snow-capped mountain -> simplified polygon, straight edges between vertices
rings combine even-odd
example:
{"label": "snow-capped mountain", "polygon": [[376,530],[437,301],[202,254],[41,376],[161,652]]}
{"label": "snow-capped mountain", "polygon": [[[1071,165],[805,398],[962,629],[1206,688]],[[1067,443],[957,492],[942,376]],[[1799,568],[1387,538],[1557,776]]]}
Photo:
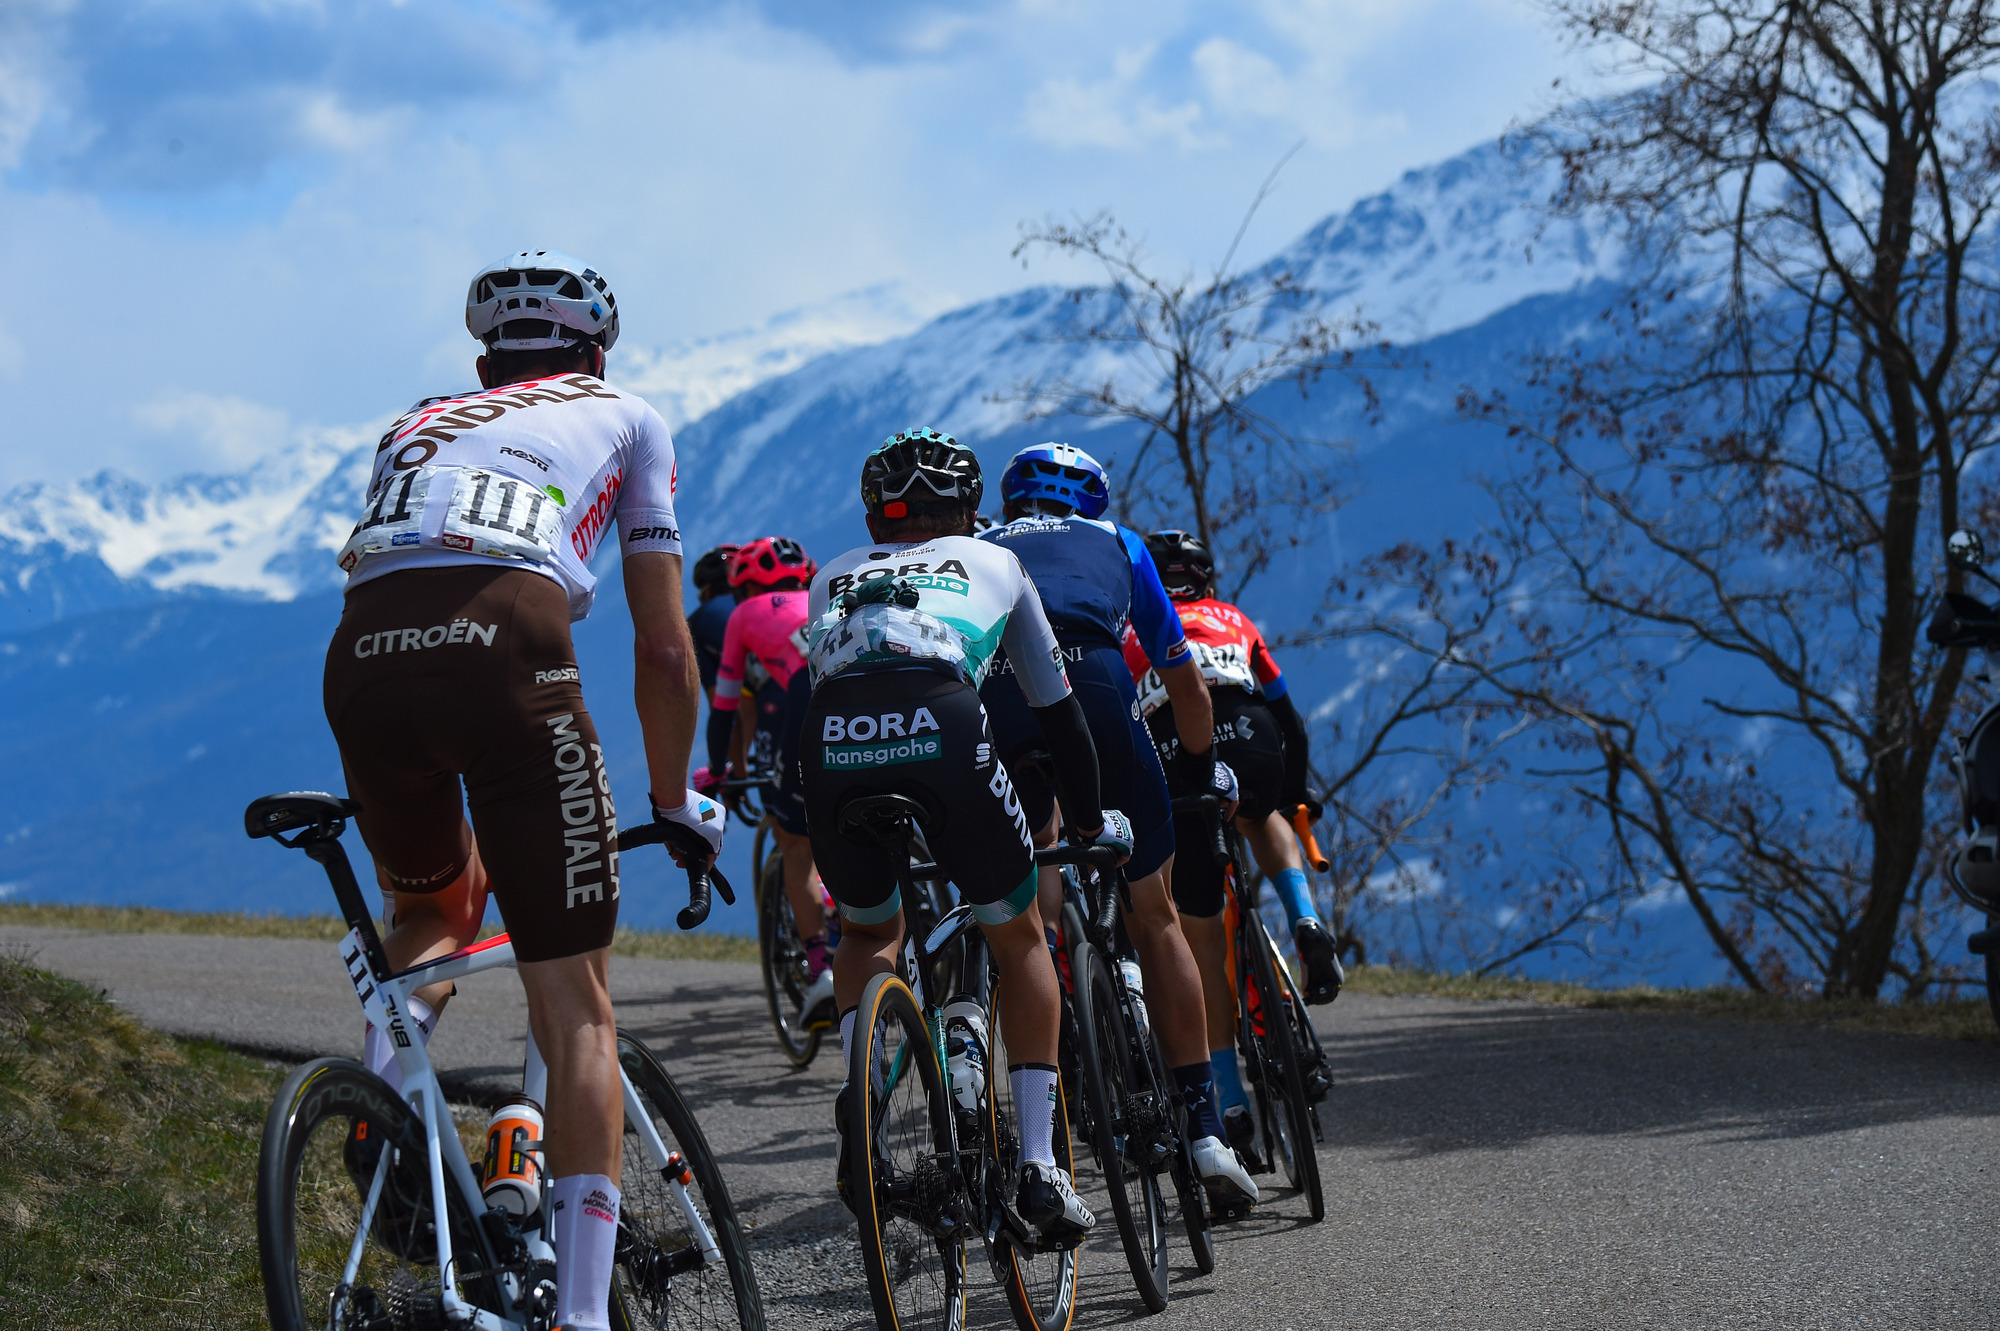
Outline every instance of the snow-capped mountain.
{"label": "snow-capped mountain", "polygon": [[[0,500],[0,680],[12,705],[0,748],[0,896],[127,901],[195,908],[325,910],[325,887],[308,865],[241,837],[242,804],[274,788],[342,788],[338,761],[319,710],[321,659],[340,605],[333,557],[357,511],[379,421],[292,436],[249,471],[146,487],[108,473],[68,486],[25,486]],[[1273,632],[1308,620],[1347,551],[1435,539],[1478,521],[1480,491],[1466,479],[1498,437],[1466,428],[1452,407],[1459,384],[1499,385],[1510,354],[1581,325],[1620,262],[1584,225],[1545,226],[1538,207],[1555,183],[1491,145],[1422,171],[1326,220],[1264,262],[1298,272],[1334,318],[1358,311],[1404,345],[1410,370],[1381,389],[1379,420],[1356,429],[1351,392],[1337,382],[1284,405],[1324,437],[1356,437],[1348,488],[1358,498],[1269,571],[1244,606]],[[681,523],[693,547],[783,530],[824,558],[862,538],[854,491],[859,457],[886,433],[917,422],[950,429],[997,463],[1013,445],[1088,423],[1027,421],[1020,392],[1027,382],[1132,375],[1133,363],[1073,334],[1106,309],[1107,293],[1041,286],[981,302],[929,319],[896,292],[864,292],[830,309],[786,316],[753,333],[655,353],[622,353],[613,375],[688,424],[678,430]],[[592,695],[614,789],[629,802],[646,786],[644,755],[629,707],[632,658],[616,558],[604,559],[597,613],[576,628],[578,659]],[[1285,671],[1308,708],[1330,704],[1367,661],[1288,648]],[[620,909],[633,925],[664,928],[674,908],[661,866],[635,856]],[[733,837],[723,865],[745,882],[748,837]],[[1109,430],[1088,441],[1114,462],[1125,437]],[[746,905],[713,917],[725,929],[748,930]]]}
{"label": "snow-capped mountain", "polygon": [[[619,348],[616,379],[646,396],[674,423],[691,465],[682,470],[692,499],[728,508],[731,522],[773,526],[812,515],[826,484],[815,463],[838,456],[842,492],[856,451],[891,430],[913,422],[940,424],[971,441],[999,444],[1024,428],[1023,385],[1056,377],[1098,379],[1136,372],[1136,366],[1073,334],[1106,311],[1105,298],[1041,286],[957,309],[916,326],[928,312],[904,289],[887,285],[777,316],[752,330],[664,349]],[[46,622],[65,614],[172,593],[199,592],[282,600],[338,585],[332,558],[357,512],[371,447],[386,417],[347,428],[297,431],[248,471],[147,487],[110,471],[69,485],[28,485],[0,498],[0,628]],[[1410,345],[1468,328],[1533,297],[1570,291],[1614,272],[1619,258],[1579,222],[1548,223],[1538,206],[1555,184],[1495,143],[1402,177],[1392,188],[1328,218],[1266,262],[1298,273],[1328,313],[1359,312],[1390,337]]]}

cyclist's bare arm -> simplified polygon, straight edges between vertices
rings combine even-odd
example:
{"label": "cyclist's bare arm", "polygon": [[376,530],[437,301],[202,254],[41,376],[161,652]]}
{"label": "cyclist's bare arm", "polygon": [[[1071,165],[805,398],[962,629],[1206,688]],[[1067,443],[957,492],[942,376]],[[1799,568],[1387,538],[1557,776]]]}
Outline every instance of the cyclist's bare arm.
{"label": "cyclist's bare arm", "polygon": [[684,795],[697,726],[700,682],[693,646],[682,603],[682,558],[677,554],[642,552],[624,558],[625,591],[635,630],[635,702],[642,730],[652,794],[665,807],[679,807]]}
{"label": "cyclist's bare arm", "polygon": [[1179,665],[1155,667],[1170,699],[1177,734],[1184,749],[1192,753],[1206,753],[1211,746],[1214,733],[1213,707],[1207,684],[1201,675],[1199,666],[1190,660]]}

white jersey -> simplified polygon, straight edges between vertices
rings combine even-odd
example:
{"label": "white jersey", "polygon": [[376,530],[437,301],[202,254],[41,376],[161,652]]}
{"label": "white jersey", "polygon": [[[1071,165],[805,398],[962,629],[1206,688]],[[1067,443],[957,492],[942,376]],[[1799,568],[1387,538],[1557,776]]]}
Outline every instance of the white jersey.
{"label": "white jersey", "polygon": [[398,569],[512,561],[555,579],[568,594],[572,621],[586,617],[597,585],[589,564],[615,519],[623,555],[683,550],[673,504],[677,480],[673,447],[667,426],[650,404],[579,373],[423,400],[397,420],[380,441],[368,491],[368,505],[338,558],[351,587]]}
{"label": "white jersey", "polygon": [[[824,565],[812,583],[809,600],[808,661],[815,683],[850,670],[907,667],[914,660],[943,663],[977,688],[1003,644],[1028,703],[1041,708],[1061,701],[1070,691],[1061,652],[1036,589],[1016,556],[1006,548],[961,535],[915,543],[862,546]],[[835,603],[841,594],[859,583],[885,578],[901,578],[917,590],[917,608],[872,602],[843,617]]]}

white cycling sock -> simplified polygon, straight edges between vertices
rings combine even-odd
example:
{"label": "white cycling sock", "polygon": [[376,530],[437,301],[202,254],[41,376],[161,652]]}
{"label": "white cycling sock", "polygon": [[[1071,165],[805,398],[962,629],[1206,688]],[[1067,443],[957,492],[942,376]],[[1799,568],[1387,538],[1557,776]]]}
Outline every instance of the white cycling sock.
{"label": "white cycling sock", "polygon": [[[403,1079],[402,1070],[396,1059],[396,1047],[390,1038],[370,1022],[364,1036],[363,1061],[370,1071],[383,1079],[394,1090],[400,1093]],[[429,1005],[419,998],[411,997],[405,1003],[407,1015],[417,1030],[419,1038],[426,1047],[437,1022],[437,1015]]]}
{"label": "white cycling sock", "polygon": [[840,1015],[839,1030],[843,1053],[843,1075],[851,1063],[851,1048],[858,1007],[849,1009]]}
{"label": "white cycling sock", "polygon": [[621,1190],[604,1175],[582,1174],[553,1179],[552,1196],[555,1247],[557,1255],[558,1324],[567,1330],[609,1331],[608,1308]]}
{"label": "white cycling sock", "polygon": [[1022,1162],[1054,1167],[1055,1163],[1052,1144],[1058,1077],[1057,1069],[1049,1065],[1024,1063],[1009,1065],[1010,1087],[1019,1122]]}

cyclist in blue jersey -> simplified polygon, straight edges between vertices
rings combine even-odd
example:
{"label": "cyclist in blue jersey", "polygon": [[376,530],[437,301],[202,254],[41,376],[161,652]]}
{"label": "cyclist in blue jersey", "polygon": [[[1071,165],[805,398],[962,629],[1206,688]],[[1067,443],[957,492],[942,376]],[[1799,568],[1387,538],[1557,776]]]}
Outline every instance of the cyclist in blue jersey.
{"label": "cyclist in blue jersey", "polygon": [[[1105,471],[1092,456],[1066,444],[1046,443],[1017,452],[1001,478],[1005,522],[980,537],[1013,553],[1033,581],[1060,646],[1074,695],[1081,704],[1098,756],[1104,797],[1130,817],[1137,841],[1127,871],[1130,901],[1125,924],[1140,958],[1149,1012],[1190,1117],[1196,1165],[1206,1187],[1225,1205],[1256,1201],[1257,1189],[1227,1140],[1214,1090],[1201,977],[1181,927],[1169,885],[1176,842],[1168,786],[1120,647],[1129,624],[1174,703],[1183,742],[1177,753],[1183,779],[1193,785],[1230,796],[1234,780],[1215,756],[1208,689],[1184,637],[1179,617],[1140,536],[1101,517],[1109,499]],[[1038,844],[1053,845],[1059,824],[1055,793],[1043,775],[1020,761],[1041,742],[1034,718],[1009,662],[1001,656],[980,693]],[[1052,948],[1061,898],[1058,871],[1045,869],[1041,889],[1042,913]]]}
{"label": "cyclist in blue jersey", "polygon": [[699,601],[698,607],[686,616],[694,644],[702,689],[709,701],[713,703],[717,672],[722,654],[727,624],[737,602],[729,584],[729,566],[739,547],[734,544],[722,544],[704,553],[694,564],[692,578]]}

